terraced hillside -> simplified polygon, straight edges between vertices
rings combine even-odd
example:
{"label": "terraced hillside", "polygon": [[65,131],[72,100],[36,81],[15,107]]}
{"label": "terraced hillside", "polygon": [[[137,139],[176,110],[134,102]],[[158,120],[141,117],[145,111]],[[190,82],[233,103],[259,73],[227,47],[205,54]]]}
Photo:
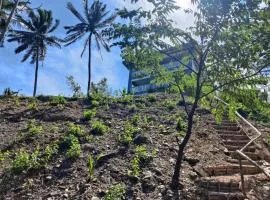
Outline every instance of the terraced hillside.
{"label": "terraced hillside", "polygon": [[[1,97],[0,105],[0,199],[90,199],[94,200],[103,199],[107,200],[116,199],[156,200],[161,199],[176,199],[173,193],[168,189],[177,152],[177,138],[182,137],[178,130],[179,124],[184,123],[185,117],[183,108],[175,96],[163,95],[151,95],[139,97],[126,96],[117,98],[86,100],[65,99],[60,97],[41,97],[35,100],[23,97]],[[209,187],[204,187],[205,180],[213,176],[209,170],[211,166],[226,166],[233,158],[233,149],[236,145],[223,143],[227,136],[213,123],[214,119],[209,111],[199,108],[194,123],[194,132],[189,145],[185,152],[185,160],[183,165],[181,181],[182,188],[178,199],[209,199]],[[252,178],[253,197],[258,199],[263,198],[268,199],[270,190],[269,180]],[[267,149],[263,148],[265,153],[259,153],[259,160],[267,160]],[[266,138],[269,133],[267,128],[261,127]],[[239,192],[239,182],[233,185]],[[229,127],[233,131],[238,131],[238,128]],[[253,152],[255,146],[248,149]],[[236,133],[235,137],[243,136]],[[239,174],[236,168],[234,174]]]}

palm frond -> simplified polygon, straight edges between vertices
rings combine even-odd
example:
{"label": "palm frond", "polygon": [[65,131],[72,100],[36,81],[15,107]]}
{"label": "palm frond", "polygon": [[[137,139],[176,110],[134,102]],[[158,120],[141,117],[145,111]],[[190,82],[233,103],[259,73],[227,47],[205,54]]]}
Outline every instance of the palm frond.
{"label": "palm frond", "polygon": [[50,33],[56,30],[60,24],[60,20],[55,20],[55,24],[49,29],[48,33]]}
{"label": "palm frond", "polygon": [[82,53],[81,52],[81,57],[83,57],[83,55],[89,43],[89,38],[87,38],[84,43],[84,47]]}
{"label": "palm frond", "polygon": [[86,23],[85,19],[83,18],[81,14],[77,11],[71,2],[68,2],[67,5],[67,7],[75,17],[79,19],[82,23]]}

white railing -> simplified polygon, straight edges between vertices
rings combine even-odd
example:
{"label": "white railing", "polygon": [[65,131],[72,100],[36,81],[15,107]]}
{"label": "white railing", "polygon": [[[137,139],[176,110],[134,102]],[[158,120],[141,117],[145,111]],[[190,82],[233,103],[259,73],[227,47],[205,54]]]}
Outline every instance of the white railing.
{"label": "white railing", "polygon": [[[237,117],[238,117],[253,130],[256,132],[256,136],[254,138],[250,138],[250,141],[243,147],[239,150],[236,150],[237,153],[242,157],[249,161],[249,162],[260,170],[270,179],[270,175],[256,162],[254,161],[244,153],[245,148],[246,149],[253,143],[262,136],[261,132],[248,121],[240,114],[236,111],[235,113]],[[224,105],[228,106],[230,105],[218,97],[216,95],[215,98],[216,99],[224,104]],[[241,160],[240,163],[240,168],[242,168],[241,164]],[[240,175],[243,176],[243,174]]]}

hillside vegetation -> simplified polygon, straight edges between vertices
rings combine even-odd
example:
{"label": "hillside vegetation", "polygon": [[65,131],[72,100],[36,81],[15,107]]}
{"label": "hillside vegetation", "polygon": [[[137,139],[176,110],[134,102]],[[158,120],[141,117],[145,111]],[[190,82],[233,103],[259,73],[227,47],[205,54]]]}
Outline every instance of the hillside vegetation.
{"label": "hillside vegetation", "polygon": [[[180,102],[176,101],[177,97],[165,94],[136,97],[128,95],[120,97],[81,99],[66,99],[62,97],[40,97],[36,99],[23,97],[1,97],[0,102],[0,199],[90,199],[94,200],[99,199],[111,200],[118,199],[172,199],[172,195],[168,189],[177,152],[177,143],[182,134],[181,129],[185,124],[185,114]],[[199,199],[201,194],[199,185],[202,166],[225,163],[226,155],[215,130],[210,124],[213,119],[211,113],[207,110],[198,108],[198,112],[194,124],[194,133],[185,154],[181,180],[182,187],[180,199]]]}

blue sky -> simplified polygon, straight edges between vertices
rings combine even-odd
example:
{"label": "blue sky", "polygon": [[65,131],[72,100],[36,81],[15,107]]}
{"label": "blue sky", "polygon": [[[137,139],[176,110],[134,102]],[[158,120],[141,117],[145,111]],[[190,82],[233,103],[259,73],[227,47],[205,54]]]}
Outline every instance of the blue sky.
{"label": "blue sky", "polygon": [[[86,92],[87,78],[87,62],[88,58],[86,53],[82,59],[80,56],[84,40],[82,40],[68,47],[64,47],[61,49],[53,48],[49,48],[45,62],[40,65],[38,83],[37,94],[52,95],[59,95],[57,94],[68,96],[72,94],[66,83],[66,76],[73,75],[75,79],[81,86],[84,93]],[[21,93],[25,95],[32,95],[34,78],[34,66],[27,61],[23,63],[19,62],[22,58],[23,54],[15,55],[14,50],[17,44],[15,43],[9,43],[5,42],[5,48],[0,48],[0,94],[5,88],[9,87],[13,90],[17,90],[21,89]],[[101,59],[99,52],[94,48],[92,53],[93,57],[92,62],[92,81],[97,82],[105,76],[108,80],[109,87],[112,91],[122,89],[127,86],[128,78],[128,70],[123,66],[120,54],[120,49],[115,47],[109,53],[102,51],[103,59]],[[33,7],[41,6],[46,9],[52,10],[55,19],[59,19],[61,23],[58,29],[54,34],[63,38],[65,35],[65,31],[62,26],[77,24],[77,19],[70,14],[66,7],[68,0],[32,0]],[[185,16],[180,12],[171,16],[177,24],[182,27],[185,27],[190,24],[192,20],[190,16]],[[120,0],[104,0],[103,2],[107,4],[109,9],[113,9],[116,7],[130,7],[128,1]],[[82,0],[69,0],[76,8],[81,9],[82,7]],[[190,3],[189,0],[178,0],[177,3],[185,8],[190,7]],[[141,6],[145,7],[149,6],[148,4],[142,1]]]}

